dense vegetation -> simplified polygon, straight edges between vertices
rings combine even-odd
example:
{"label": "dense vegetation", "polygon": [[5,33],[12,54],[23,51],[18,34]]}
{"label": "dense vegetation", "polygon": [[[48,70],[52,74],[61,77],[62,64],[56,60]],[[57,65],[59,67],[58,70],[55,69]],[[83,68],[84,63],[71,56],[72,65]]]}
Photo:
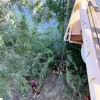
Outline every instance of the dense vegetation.
{"label": "dense vegetation", "polygon": [[[8,0],[0,2],[0,97],[4,97],[4,100],[12,100],[12,88],[18,90],[21,95],[22,99],[25,97],[25,93],[29,88],[28,82],[32,79],[34,79],[39,82],[39,87],[40,89],[46,76],[49,72],[56,60],[61,60],[63,35],[65,31],[64,27],[68,24],[64,22],[66,15],[67,10],[71,11],[71,6],[68,10],[66,7],[67,3],[67,0],[62,1],[62,0],[31,0]],[[83,97],[88,93],[87,80],[85,65],[82,61],[81,59],[80,52],[80,46],[78,45],[74,45],[66,43],[66,50],[65,55],[67,55],[66,64],[67,62],[67,69],[66,78],[69,85],[70,85],[74,92]],[[83,86],[84,87],[84,91],[82,90]]]}

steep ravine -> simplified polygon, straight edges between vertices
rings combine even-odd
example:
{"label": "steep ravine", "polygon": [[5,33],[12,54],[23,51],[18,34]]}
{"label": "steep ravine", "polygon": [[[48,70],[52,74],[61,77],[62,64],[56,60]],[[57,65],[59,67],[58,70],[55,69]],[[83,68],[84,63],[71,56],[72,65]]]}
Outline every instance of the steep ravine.
{"label": "steep ravine", "polygon": [[50,77],[46,78],[46,81],[45,79],[44,84],[41,90],[39,95],[33,95],[31,91],[29,94],[29,100],[67,100],[66,94],[65,96],[63,89],[64,89],[64,86],[61,80],[61,79],[62,78],[57,75],[53,73],[50,73],[52,74],[48,76]]}

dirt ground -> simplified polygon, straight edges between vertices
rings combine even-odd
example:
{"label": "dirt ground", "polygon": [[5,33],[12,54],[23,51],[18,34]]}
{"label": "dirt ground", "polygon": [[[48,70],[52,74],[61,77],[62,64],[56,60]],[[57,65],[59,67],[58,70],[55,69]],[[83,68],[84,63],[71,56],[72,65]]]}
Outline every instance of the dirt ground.
{"label": "dirt ground", "polygon": [[64,87],[63,83],[62,85],[61,77],[60,77],[57,75],[53,73],[45,80],[45,81],[41,91],[40,90],[40,94],[39,95],[35,95],[31,93],[28,95],[30,95],[29,100],[68,100],[66,96],[63,91]]}
{"label": "dirt ground", "polygon": [[[44,84],[41,90],[39,91],[40,93],[39,95],[33,94],[32,91],[31,86],[29,90],[25,92],[26,96],[27,99],[22,99],[21,95],[20,94],[17,90],[13,89],[12,90],[12,97],[13,95],[12,99],[8,99],[11,100],[85,100],[76,95],[68,84],[66,80],[65,82],[66,79],[65,78],[63,83],[62,80],[61,76],[60,78],[56,73],[51,72],[47,77],[44,82]],[[68,94],[65,94],[64,92],[64,88],[67,88],[68,92]],[[13,87],[15,85],[12,85],[12,89]]]}
{"label": "dirt ground", "polygon": [[[41,90],[39,91],[40,93],[39,95],[33,94],[32,91],[31,86],[29,90],[25,92],[26,96],[26,99],[22,99],[21,95],[20,94],[17,90],[13,89],[12,90],[12,97],[10,98],[13,98],[8,100],[83,100],[85,99],[81,98],[73,92],[72,88],[69,86],[65,78],[63,82],[62,83],[62,78],[60,77],[55,73],[51,72],[47,77],[44,82],[44,85],[43,85]],[[67,95],[65,92],[64,94],[64,89],[65,87],[68,91]],[[12,88],[15,88],[13,87],[14,85],[12,84]]]}

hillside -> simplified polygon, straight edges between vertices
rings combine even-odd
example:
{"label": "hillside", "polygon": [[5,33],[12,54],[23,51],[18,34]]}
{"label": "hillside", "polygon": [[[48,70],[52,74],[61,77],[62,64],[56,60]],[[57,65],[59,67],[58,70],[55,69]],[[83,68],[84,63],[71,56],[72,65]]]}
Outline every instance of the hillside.
{"label": "hillside", "polygon": [[[67,42],[63,42],[63,38],[73,6],[74,2],[73,0],[19,0],[2,0],[0,3],[0,98],[2,98],[5,100],[60,100],[79,100],[83,99],[85,97],[89,97],[87,76],[85,64],[82,60],[81,55],[81,47],[80,45],[70,44]],[[61,75],[61,79],[55,74],[52,73],[53,68],[55,64],[59,65],[62,61],[66,63],[66,67],[65,72]],[[32,91],[30,86],[30,82],[31,80],[35,80],[37,84],[39,84],[37,88],[40,92],[41,93],[37,96],[33,96]]]}

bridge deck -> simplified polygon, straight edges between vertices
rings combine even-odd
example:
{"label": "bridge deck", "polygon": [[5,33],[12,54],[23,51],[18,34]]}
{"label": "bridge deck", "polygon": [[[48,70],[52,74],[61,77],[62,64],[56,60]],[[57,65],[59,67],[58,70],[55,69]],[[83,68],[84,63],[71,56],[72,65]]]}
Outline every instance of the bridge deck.
{"label": "bridge deck", "polygon": [[100,67],[100,12],[99,11],[95,0],[87,0],[88,2],[88,15],[91,28],[93,38],[94,42],[97,55],[99,64]]}
{"label": "bridge deck", "polygon": [[[96,3],[97,3],[98,0],[76,0],[70,19],[66,32],[64,38],[65,41],[70,41],[68,42],[79,44],[76,42],[81,42],[83,46],[84,52],[85,56],[84,54],[85,59],[87,72],[89,85],[90,91],[91,100],[100,100],[100,94],[99,96],[100,90],[100,12],[99,8]],[[80,37],[80,41],[78,40],[79,36],[78,35],[82,36],[82,41]],[[99,6],[100,4],[100,3],[98,4]],[[81,17],[76,17],[79,16]],[[94,81],[92,80],[95,79]],[[80,24],[81,22],[81,26]],[[76,9],[77,8],[79,9]]]}

